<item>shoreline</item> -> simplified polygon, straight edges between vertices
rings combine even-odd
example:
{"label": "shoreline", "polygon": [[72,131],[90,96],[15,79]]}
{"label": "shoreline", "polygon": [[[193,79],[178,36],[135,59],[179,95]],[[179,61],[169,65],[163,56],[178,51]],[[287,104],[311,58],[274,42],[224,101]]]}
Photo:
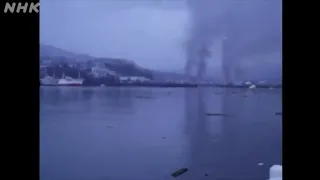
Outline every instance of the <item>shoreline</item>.
{"label": "shoreline", "polygon": [[[96,85],[72,85],[74,84],[68,85],[46,85],[40,84],[40,86],[48,86],[71,87],[147,87],[166,88],[188,88],[207,87],[226,88],[237,88],[246,89],[250,87],[247,85],[221,85],[217,84],[213,85],[209,84],[204,85],[192,84],[174,84],[154,83],[131,83],[129,84],[110,84],[102,86]],[[282,87],[283,86],[275,85],[256,85],[256,89],[270,89],[268,88],[281,89]]]}

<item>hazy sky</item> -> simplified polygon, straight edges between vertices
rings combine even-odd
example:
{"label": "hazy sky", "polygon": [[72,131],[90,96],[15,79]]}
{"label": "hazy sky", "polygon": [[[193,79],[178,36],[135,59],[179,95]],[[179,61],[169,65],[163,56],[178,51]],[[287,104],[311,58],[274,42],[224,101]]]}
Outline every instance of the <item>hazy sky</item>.
{"label": "hazy sky", "polygon": [[185,34],[188,23],[188,12],[183,1],[165,1],[161,2],[142,0],[117,0],[41,0],[40,23],[40,38],[42,43],[62,48],[71,51],[81,53],[87,53],[94,56],[125,58],[133,60],[137,63],[148,68],[165,69],[183,69],[184,59],[184,48]]}
{"label": "hazy sky", "polygon": [[[77,53],[85,53],[93,56],[104,57],[126,58],[134,61],[141,66],[154,69],[175,71],[184,69],[187,39],[188,32],[190,32],[191,19],[190,10],[186,3],[187,0],[41,0],[40,21],[40,41],[45,44],[51,45]],[[267,56],[255,56],[242,62],[241,67],[270,68],[281,65],[281,53],[277,53]],[[211,2],[221,3],[228,0],[189,0],[189,2],[194,2],[193,6],[198,13],[197,17],[202,19],[199,23],[206,23],[213,20],[209,18],[212,11],[211,7],[222,9]],[[264,21],[259,20],[256,24],[251,24],[245,19],[239,18],[235,16],[240,27],[245,26],[249,29],[254,29],[251,33],[264,35],[275,31],[276,26],[272,26]],[[221,70],[221,48],[217,42],[211,47],[212,57],[210,57],[208,65],[210,69],[208,73]],[[253,5],[257,12],[257,14],[261,11],[270,11],[264,14],[270,16],[265,18],[280,19],[279,13],[272,13],[274,7],[270,6],[267,10],[263,0],[247,0]],[[236,12],[239,5],[228,5],[225,10],[232,10]],[[220,22],[228,23],[227,16]],[[205,34],[200,32],[199,35],[207,37]],[[256,17],[254,16],[244,15],[244,17]]]}

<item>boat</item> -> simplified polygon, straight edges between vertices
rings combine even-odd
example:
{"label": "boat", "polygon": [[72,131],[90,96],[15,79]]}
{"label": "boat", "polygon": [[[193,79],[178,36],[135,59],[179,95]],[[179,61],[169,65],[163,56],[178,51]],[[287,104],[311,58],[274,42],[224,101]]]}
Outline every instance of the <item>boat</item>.
{"label": "boat", "polygon": [[70,77],[66,76],[64,76],[64,77],[58,80],[58,85],[67,86],[81,86],[83,82],[83,80],[81,79],[74,79]]}
{"label": "boat", "polygon": [[[76,79],[72,78],[68,76],[65,76],[63,72],[62,78],[58,80],[58,85],[61,86],[80,86],[82,85],[84,80],[80,78]],[[80,77],[80,72],[79,75]]]}
{"label": "boat", "polygon": [[47,76],[41,79],[40,80],[40,84],[46,86],[54,86],[58,84],[58,80],[53,77]]}
{"label": "boat", "polygon": [[40,85],[49,86],[54,86],[58,84],[58,80],[55,78],[55,74],[53,74],[53,77],[52,77],[48,75],[47,76],[47,71],[46,73],[46,77],[40,79]]}

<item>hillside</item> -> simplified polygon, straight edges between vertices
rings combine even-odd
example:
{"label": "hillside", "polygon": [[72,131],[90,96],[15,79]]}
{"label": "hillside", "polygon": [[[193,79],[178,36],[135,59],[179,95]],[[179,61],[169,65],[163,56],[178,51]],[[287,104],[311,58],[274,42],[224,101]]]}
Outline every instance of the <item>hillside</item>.
{"label": "hillside", "polygon": [[94,58],[86,54],[78,54],[61,49],[53,46],[48,45],[40,44],[40,59],[50,58],[59,58],[63,57],[70,60],[75,59],[80,61],[84,61],[93,59]]}
{"label": "hillside", "polygon": [[123,76],[141,76],[153,79],[152,78],[152,71],[141,67],[133,62],[125,59],[111,58],[105,57],[101,58],[95,57],[85,54],[79,54],[71,52],[52,46],[48,45],[40,44],[40,65],[52,67],[52,66],[57,65],[67,64],[71,66],[76,64],[76,66],[82,69],[91,69],[92,67],[96,67],[102,72],[111,72],[109,71],[115,72],[116,75]]}

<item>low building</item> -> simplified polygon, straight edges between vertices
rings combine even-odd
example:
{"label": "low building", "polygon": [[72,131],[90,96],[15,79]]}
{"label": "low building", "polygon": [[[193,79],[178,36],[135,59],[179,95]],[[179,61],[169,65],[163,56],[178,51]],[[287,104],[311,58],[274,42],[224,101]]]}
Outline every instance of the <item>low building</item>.
{"label": "low building", "polygon": [[91,68],[92,75],[93,74],[95,75],[93,76],[101,77],[109,75],[112,76],[117,76],[117,73],[106,68],[96,67],[95,67]]}
{"label": "low building", "polygon": [[145,77],[137,76],[120,76],[119,78],[121,83],[122,82],[146,82],[151,81],[151,80]]}

